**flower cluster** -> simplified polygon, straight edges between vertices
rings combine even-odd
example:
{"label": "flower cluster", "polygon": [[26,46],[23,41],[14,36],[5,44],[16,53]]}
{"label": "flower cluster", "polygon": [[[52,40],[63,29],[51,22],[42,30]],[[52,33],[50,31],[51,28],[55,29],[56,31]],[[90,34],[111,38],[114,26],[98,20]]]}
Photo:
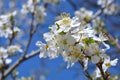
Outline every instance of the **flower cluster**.
{"label": "flower cluster", "polygon": [[25,14],[29,12],[33,13],[35,9],[35,5],[41,1],[39,0],[28,0],[26,4],[22,5],[22,9],[21,12]]}
{"label": "flower cluster", "polygon": [[28,0],[27,3],[22,6],[21,13],[25,15],[25,14],[30,13],[34,13],[36,20],[36,22],[40,22],[40,23],[44,22],[44,17],[46,16],[45,7],[43,5],[39,5],[40,1],[41,0]]}
{"label": "flower cluster", "polygon": [[16,51],[17,52],[22,52],[22,48],[21,50],[20,46],[16,45],[10,45],[12,46],[8,46],[7,49],[3,47],[0,47],[0,71],[1,69],[4,65],[7,65],[11,63],[12,61],[9,57],[14,55]]}
{"label": "flower cluster", "polygon": [[[68,68],[74,65],[75,62],[79,61],[83,61],[84,65],[84,69],[86,70],[87,69],[87,65],[90,60],[93,64],[96,64],[100,62],[103,62],[103,67],[104,72],[111,66],[115,66],[117,62],[118,59],[116,59],[112,61],[110,61],[110,56],[108,59],[108,55],[104,53],[111,47],[109,45],[104,42],[108,39],[105,35],[104,35],[101,33],[96,31],[95,27],[92,27],[94,25],[95,26],[95,21],[93,21],[93,25],[88,24],[84,25],[84,26],[79,22],[81,18],[77,17],[75,17],[71,18],[67,16],[60,20],[55,22],[55,24],[50,27],[50,32],[44,33],[44,35],[43,35],[46,42],[46,44],[45,44],[40,41],[39,41],[35,44],[40,47],[40,58],[44,58],[49,57],[51,59],[58,57],[60,55],[62,55],[65,61],[68,63],[67,68]],[[98,73],[101,71],[97,70],[96,73],[96,77],[100,77],[101,74]],[[106,65],[107,64],[109,65]]]}
{"label": "flower cluster", "polygon": [[[116,14],[118,10],[118,5],[114,3],[112,3],[110,2],[115,1],[113,0],[98,0],[98,5],[101,5],[101,7],[106,7],[103,12],[105,13],[103,14],[113,15],[111,14]],[[111,3],[111,5],[109,5],[110,3]],[[106,6],[107,4],[108,6]]]}
{"label": "flower cluster", "polygon": [[88,21],[92,18],[93,14],[93,11],[87,10],[87,9],[83,7],[81,8],[80,9],[80,10],[75,11],[75,16],[79,17],[80,23],[81,21],[84,22],[82,21],[86,22]]}
{"label": "flower cluster", "polygon": [[[110,60],[110,57],[108,55],[104,60],[103,64],[102,65],[103,72],[104,72],[105,74],[109,67],[110,68],[112,66],[116,66],[116,65],[118,61],[118,59],[117,58],[113,60]],[[95,74],[95,79],[101,77],[102,75],[98,67],[96,67]]]}
{"label": "flower cluster", "polygon": [[53,4],[54,5],[60,2],[58,1],[60,0],[44,0],[45,3]]}
{"label": "flower cluster", "polygon": [[20,30],[18,27],[10,28],[13,27],[12,22],[13,18],[16,16],[17,12],[18,11],[14,11],[14,12],[8,14],[2,15],[0,15],[0,37],[2,37],[9,38],[7,37],[11,35],[11,34],[19,32]]}

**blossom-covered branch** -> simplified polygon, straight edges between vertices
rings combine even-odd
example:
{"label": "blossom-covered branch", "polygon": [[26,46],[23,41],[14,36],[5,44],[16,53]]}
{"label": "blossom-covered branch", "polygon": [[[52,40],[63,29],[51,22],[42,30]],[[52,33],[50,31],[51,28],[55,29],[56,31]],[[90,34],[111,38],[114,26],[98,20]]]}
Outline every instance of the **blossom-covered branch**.
{"label": "blossom-covered branch", "polygon": [[[22,63],[38,54],[40,58],[47,58],[53,59],[62,56],[65,62],[67,62],[67,68],[69,68],[73,66],[76,62],[79,62],[83,68],[86,77],[91,80],[101,79],[105,80],[109,80],[110,78],[109,70],[108,69],[112,66],[116,66],[118,61],[118,58],[112,59],[111,58],[107,53],[106,55],[106,51],[110,49],[110,45],[106,42],[110,41],[115,41],[115,38],[111,36],[108,32],[104,30],[105,26],[105,25],[104,21],[100,18],[101,14],[110,15],[117,13],[118,8],[117,8],[116,4],[113,4],[114,0],[98,0],[98,5],[100,5],[102,9],[98,9],[96,13],[83,7],[80,8],[80,10],[75,11],[75,16],[71,18],[68,13],[64,13],[57,17],[58,19],[54,23],[54,24],[49,27],[50,31],[43,34],[43,35],[45,42],[44,44],[42,41],[37,41],[35,45],[39,47],[39,49],[27,54],[33,39],[34,34],[38,31],[40,24],[41,24],[47,21],[45,21],[45,17],[47,16],[47,12],[51,11],[54,12],[54,11],[55,10],[48,6],[54,6],[60,2],[62,1],[57,0],[42,0],[44,1],[38,0],[28,0],[24,5],[23,3],[20,13],[23,16],[25,16],[25,20],[29,22],[25,24],[27,24],[28,38],[24,44],[22,45],[12,40],[16,40],[17,36],[19,36],[19,33],[22,33],[23,28],[21,26],[21,30],[17,25],[16,17],[18,12],[20,11],[14,11],[11,13],[0,15],[0,39],[2,36],[3,40],[5,39],[9,42],[4,44],[6,46],[0,46],[0,79],[2,80],[6,79],[8,75],[12,74],[15,69]],[[88,72],[89,66],[88,64],[89,62],[96,66],[96,68],[94,71],[93,75],[92,75]],[[12,64],[12,57],[15,57],[16,55],[20,55],[18,59]],[[72,5],[75,10],[77,9],[77,5],[71,1],[67,1]],[[120,50],[120,46],[116,40],[116,47]],[[18,53],[23,53],[22,55]],[[59,15],[59,12],[56,13]],[[47,11],[45,10],[50,9]],[[18,40],[21,42],[23,41]]]}
{"label": "blossom-covered branch", "polygon": [[[112,5],[113,1],[114,0],[112,0],[107,3],[103,2],[108,5],[106,5],[102,4],[102,9],[98,10],[94,15],[92,11],[86,10],[85,8],[81,8],[80,11],[76,11],[76,16],[72,18],[71,18],[68,16],[63,16],[61,20],[56,21],[50,28],[49,26],[50,32],[48,32],[43,35],[46,42],[46,44],[45,44],[40,41],[39,41],[35,44],[39,47],[40,47],[41,52],[40,54],[40,58],[44,58],[48,57],[52,59],[58,57],[59,55],[63,55],[62,56],[67,63],[68,61],[68,65],[67,68],[71,67],[73,66],[75,62],[82,61],[84,64],[84,71],[85,69],[86,71],[88,62],[90,61],[94,64],[99,64],[97,63],[103,62],[103,64],[100,64],[104,67],[99,67],[95,70],[95,74],[94,79],[96,79],[102,76],[104,80],[109,78],[103,77],[107,75],[105,74],[104,74],[110,66],[115,66],[118,60],[119,59],[114,59],[112,62],[107,54],[104,53],[111,47],[109,45],[105,43],[109,38],[100,30],[98,28],[99,26],[103,26],[104,24],[99,23],[100,19],[98,16],[103,12],[105,12],[106,14],[110,14],[114,11],[111,11],[111,13],[107,13],[105,11]],[[92,78],[88,76],[88,78],[89,78],[91,79]],[[105,48],[101,47],[104,46]],[[98,3],[101,4],[100,2]],[[105,65],[108,64],[110,65]],[[91,21],[91,25],[90,23]]]}
{"label": "blossom-covered branch", "polygon": [[[22,57],[16,61],[12,66],[10,66],[10,68],[8,68],[3,75],[3,79],[1,75],[0,78],[1,80],[4,79],[7,76],[18,66],[23,62],[37,55],[40,53],[40,50],[37,50],[30,53],[24,57]],[[2,78],[2,79],[1,79]]]}

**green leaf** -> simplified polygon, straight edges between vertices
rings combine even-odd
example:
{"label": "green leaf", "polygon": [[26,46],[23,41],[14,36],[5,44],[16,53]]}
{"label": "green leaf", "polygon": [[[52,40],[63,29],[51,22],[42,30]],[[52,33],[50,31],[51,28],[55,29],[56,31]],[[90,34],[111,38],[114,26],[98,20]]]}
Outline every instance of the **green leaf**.
{"label": "green leaf", "polygon": [[14,19],[14,16],[12,14],[10,17],[10,18],[11,23]]}
{"label": "green leaf", "polygon": [[56,23],[57,27],[57,30],[61,29],[60,28],[59,24]]}
{"label": "green leaf", "polygon": [[86,38],[82,40],[86,43],[85,44],[89,45],[95,42],[93,39],[89,38]]}
{"label": "green leaf", "polygon": [[5,30],[7,29],[7,25],[5,24],[3,24],[2,29]]}
{"label": "green leaf", "polygon": [[58,34],[62,35],[65,35],[67,33],[63,31]]}

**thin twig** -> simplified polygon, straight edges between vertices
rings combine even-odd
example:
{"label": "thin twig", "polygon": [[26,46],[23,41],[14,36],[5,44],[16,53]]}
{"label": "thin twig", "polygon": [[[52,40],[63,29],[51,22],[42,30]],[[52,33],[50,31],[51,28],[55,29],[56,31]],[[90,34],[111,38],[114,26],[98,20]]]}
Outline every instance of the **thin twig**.
{"label": "thin twig", "polygon": [[3,76],[0,76],[0,80],[4,79],[4,78],[10,74],[13,70],[23,62],[28,59],[32,57],[33,57],[39,53],[40,53],[40,50],[37,50],[32,53],[28,55],[26,55],[29,47],[32,40],[32,38],[35,32],[37,31],[39,24],[35,26],[37,27],[34,27],[34,15],[35,15],[33,11],[32,16],[32,20],[31,18],[32,22],[31,20],[30,32],[29,36],[30,36],[26,47],[24,51],[24,52],[23,56],[22,56],[12,65],[4,72]]}
{"label": "thin twig", "polygon": [[15,23],[14,18],[11,22],[11,26],[10,27],[12,31],[12,34],[9,38],[8,45],[10,46],[11,45],[14,38],[15,38],[14,33],[14,25]]}
{"label": "thin twig", "polygon": [[24,51],[24,55],[28,53],[27,52],[29,48],[30,44],[32,40],[33,35],[34,33],[33,34],[34,22],[34,13],[31,13],[32,17],[31,22],[30,30],[28,42]]}
{"label": "thin twig", "polygon": [[102,64],[98,63],[97,66],[99,69],[103,78],[103,80],[105,80],[105,74],[102,68]]}
{"label": "thin twig", "polygon": [[[93,80],[87,69],[85,71],[84,69],[85,75],[89,80]],[[82,61],[79,61],[80,65],[81,63],[82,68],[84,68],[84,65]]]}
{"label": "thin twig", "polygon": [[22,57],[15,62],[12,66],[11,65],[9,69],[8,67],[8,70],[6,70],[3,76],[5,77],[8,76],[11,71],[12,71],[23,62],[31,58],[32,57],[33,57],[40,53],[40,50],[37,50],[35,51],[31,53],[30,53],[24,57]]}
{"label": "thin twig", "polygon": [[[91,21],[97,18],[97,17],[103,13],[104,9],[112,4],[114,0],[112,0],[109,4],[102,8],[97,11],[94,15],[87,23],[93,22]],[[115,39],[111,34],[107,33],[106,33],[109,39],[114,42],[115,40]],[[117,41],[116,46],[119,50],[120,49],[120,45]]]}
{"label": "thin twig", "polygon": [[110,75],[104,72],[102,66],[103,62],[98,62],[100,63],[96,64],[100,71],[102,76],[103,80],[110,80],[108,78],[109,76]]}

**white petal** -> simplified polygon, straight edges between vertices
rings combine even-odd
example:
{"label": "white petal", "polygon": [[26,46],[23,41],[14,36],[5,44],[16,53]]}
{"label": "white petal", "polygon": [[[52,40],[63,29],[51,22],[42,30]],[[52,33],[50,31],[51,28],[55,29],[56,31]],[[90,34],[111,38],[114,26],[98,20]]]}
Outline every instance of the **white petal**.
{"label": "white petal", "polygon": [[99,62],[100,61],[100,57],[96,56],[92,56],[91,59],[92,63],[96,63],[95,64]]}
{"label": "white petal", "polygon": [[112,60],[111,62],[111,66],[116,66],[116,65],[118,61],[117,57],[116,59]]}
{"label": "white petal", "polygon": [[9,64],[13,61],[10,59],[6,59],[5,63],[8,64]]}

